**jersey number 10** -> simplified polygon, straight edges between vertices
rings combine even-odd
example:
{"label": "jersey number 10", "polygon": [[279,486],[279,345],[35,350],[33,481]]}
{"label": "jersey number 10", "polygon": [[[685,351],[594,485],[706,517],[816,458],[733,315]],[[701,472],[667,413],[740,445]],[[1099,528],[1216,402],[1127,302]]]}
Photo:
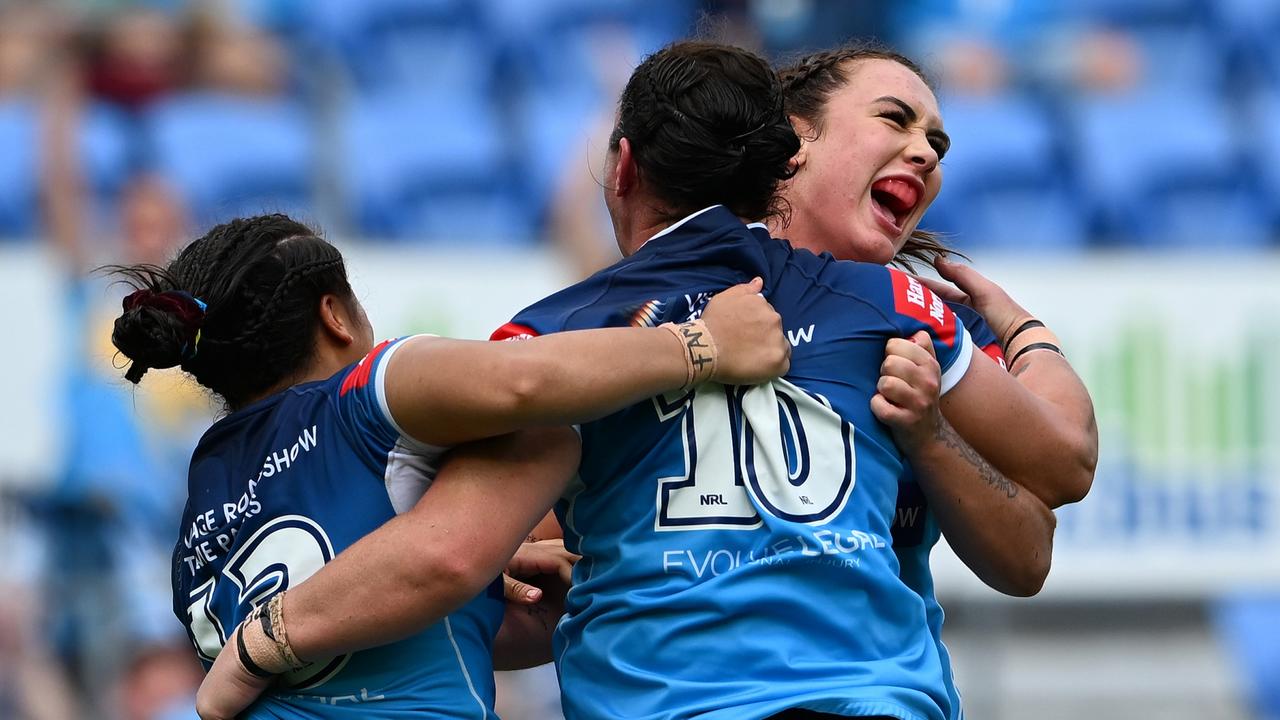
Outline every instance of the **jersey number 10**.
{"label": "jersey number 10", "polygon": [[815,525],[826,524],[844,508],[856,482],[852,426],[834,411],[827,399],[780,379],[769,384],[747,387],[706,384],[668,405],[661,397],[653,399],[661,422],[680,417],[685,461],[684,475],[658,479],[656,531],[707,529],[752,529],[762,525],[761,510],[778,519]]}

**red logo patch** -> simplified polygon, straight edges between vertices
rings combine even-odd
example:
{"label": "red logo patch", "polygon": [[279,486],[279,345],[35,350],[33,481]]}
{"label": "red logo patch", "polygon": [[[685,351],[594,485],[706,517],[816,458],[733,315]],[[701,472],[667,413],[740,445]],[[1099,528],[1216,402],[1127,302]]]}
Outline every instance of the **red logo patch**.
{"label": "red logo patch", "polygon": [[533,329],[527,326],[519,324],[513,322],[509,322],[493,332],[490,338],[491,341],[524,340],[538,337],[539,333]]}
{"label": "red logo patch", "polygon": [[370,379],[375,359],[380,352],[394,341],[386,340],[379,344],[371,351],[350,371],[344,380],[340,389],[340,396],[344,396],[349,392],[366,386]]}
{"label": "red logo patch", "polygon": [[954,314],[944,302],[917,278],[897,270],[890,269],[896,311],[900,314],[917,320],[932,327],[936,336],[947,346],[954,346],[957,332],[957,322]]}

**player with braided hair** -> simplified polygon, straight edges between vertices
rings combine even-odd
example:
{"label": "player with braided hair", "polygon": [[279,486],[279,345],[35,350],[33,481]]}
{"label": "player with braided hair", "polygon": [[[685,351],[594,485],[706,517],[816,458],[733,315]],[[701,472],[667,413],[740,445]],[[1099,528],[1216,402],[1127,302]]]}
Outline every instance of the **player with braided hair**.
{"label": "player with braided hair", "polygon": [[[761,221],[787,215],[776,190],[797,172],[793,158],[804,149],[779,101],[783,86],[764,60],[739,48],[680,41],[650,56],[636,69],[623,93],[606,161],[605,201],[625,260],[520,312],[494,339],[526,338],[577,328],[646,323],[698,315],[707,294],[745,276],[761,275],[795,349],[789,375],[755,388],[707,386],[699,392],[667,394],[581,427],[582,455],[575,481],[558,509],[569,547],[582,555],[555,638],[566,716],[574,720],[613,718],[739,720],[845,717],[944,720],[950,711],[942,665],[920,595],[902,581],[890,538],[902,462],[957,479],[976,502],[1026,505],[1035,500],[975,454],[937,413],[939,394],[966,398],[954,409],[972,423],[992,402],[1029,410],[1024,389],[993,363],[973,359],[971,336],[944,304],[914,277],[876,265],[840,262],[775,241]],[[412,560],[395,548],[431,544],[455,518],[419,516],[419,523],[382,527],[299,587],[284,602],[292,646],[304,657],[320,657],[387,642],[419,612],[409,590]],[[244,673],[225,655],[200,689],[209,718],[227,718],[244,705]],[[470,482],[532,482],[536,461],[509,468],[480,468]],[[1052,516],[1041,507],[1016,540],[1032,539],[1030,552],[1052,543]],[[885,358],[886,348],[922,347],[932,362],[904,365]],[[401,570],[368,579],[358,568],[393,565]],[[1047,554],[1029,575],[1038,584],[1047,572]]]}
{"label": "player with braided hair", "polygon": [[[975,492],[953,475],[916,469],[901,479],[893,538],[903,581],[923,598],[930,630],[943,662],[952,720],[962,717],[960,699],[952,677],[948,652],[941,640],[943,613],[935,595],[928,555],[942,534],[975,575],[1003,593],[1033,595],[1043,582],[1052,546],[1026,529],[1041,526],[1051,509],[1083,497],[1091,483],[1097,450],[1097,433],[1088,392],[1062,356],[1048,330],[995,285],[970,268],[945,261],[949,251],[937,235],[918,229],[918,223],[942,186],[941,159],[950,146],[934,94],[922,69],[913,61],[885,47],[863,43],[805,55],[780,71],[789,113],[802,139],[793,176],[781,193],[792,213],[773,222],[773,230],[798,246],[846,260],[934,264],[943,276],[956,282],[967,294],[938,283],[931,287],[946,298],[984,351],[1010,368],[1031,396],[1015,407],[993,404],[976,424],[947,412],[949,404],[961,401],[963,393],[949,395],[941,408],[957,432],[1017,483],[1000,486],[1001,492]],[[934,365],[924,348],[907,344],[891,345],[885,368]],[[917,387],[905,388],[901,406],[931,407],[938,399]],[[894,423],[893,409],[881,407],[880,419]]]}
{"label": "player with braided hair", "polygon": [[[167,266],[145,265],[112,268],[137,289],[125,298],[111,340],[131,362],[125,377],[137,384],[149,368],[180,367],[224,401],[228,413],[205,433],[191,459],[187,505],[173,559],[174,607],[202,660],[211,664],[225,649],[262,677],[284,672],[277,692],[249,713],[249,717],[359,717],[414,712],[426,717],[479,717],[492,713],[492,651],[504,609],[501,581],[495,580],[555,496],[549,481],[510,484],[505,507],[479,506],[474,498],[457,498],[449,513],[485,512],[487,525],[454,544],[408,548],[431,572],[415,586],[415,600],[429,606],[429,617],[400,641],[371,652],[305,663],[291,651],[281,618],[281,591],[304,580],[354,541],[403,512],[411,516],[450,446],[528,428],[588,421],[660,392],[693,388],[706,381],[756,382],[785,372],[788,355],[778,316],[759,295],[759,279],[728,290],[711,301],[701,319],[676,325],[569,333],[516,345],[415,336],[374,344],[372,328],[349,285],[341,253],[313,231],[282,214],[225,222],[190,244]],[[523,436],[499,438],[461,452],[483,459],[573,456],[577,437],[531,431]],[[572,468],[553,462],[547,465],[557,483]],[[520,662],[522,647],[511,645],[512,665]],[[265,624],[241,622],[250,615]]]}

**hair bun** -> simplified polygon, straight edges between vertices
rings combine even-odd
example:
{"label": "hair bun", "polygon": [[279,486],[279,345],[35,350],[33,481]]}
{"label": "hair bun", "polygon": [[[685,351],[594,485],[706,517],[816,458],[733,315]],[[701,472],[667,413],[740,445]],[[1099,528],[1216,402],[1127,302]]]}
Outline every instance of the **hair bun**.
{"label": "hair bun", "polygon": [[173,291],[157,292],[144,288],[131,293],[123,301],[123,312],[114,325],[112,341],[118,350],[131,360],[132,364],[125,376],[130,382],[138,383],[148,369],[174,367],[194,356],[205,311],[204,303],[185,292]]}

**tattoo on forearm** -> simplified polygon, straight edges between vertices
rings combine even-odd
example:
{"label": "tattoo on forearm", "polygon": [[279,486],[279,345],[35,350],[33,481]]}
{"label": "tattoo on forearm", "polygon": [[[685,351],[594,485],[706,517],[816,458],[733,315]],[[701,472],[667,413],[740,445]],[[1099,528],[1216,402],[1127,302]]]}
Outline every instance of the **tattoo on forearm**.
{"label": "tattoo on forearm", "polygon": [[536,619],[540,624],[544,631],[550,631],[551,627],[549,620],[549,610],[540,604],[538,604],[524,606],[529,616]]}
{"label": "tattoo on forearm", "polygon": [[949,423],[943,422],[938,427],[936,433],[936,439],[944,443],[947,448],[957,451],[965,461],[975,468],[988,485],[1003,493],[1010,500],[1018,495],[1018,486],[993,467],[957,433]]}

